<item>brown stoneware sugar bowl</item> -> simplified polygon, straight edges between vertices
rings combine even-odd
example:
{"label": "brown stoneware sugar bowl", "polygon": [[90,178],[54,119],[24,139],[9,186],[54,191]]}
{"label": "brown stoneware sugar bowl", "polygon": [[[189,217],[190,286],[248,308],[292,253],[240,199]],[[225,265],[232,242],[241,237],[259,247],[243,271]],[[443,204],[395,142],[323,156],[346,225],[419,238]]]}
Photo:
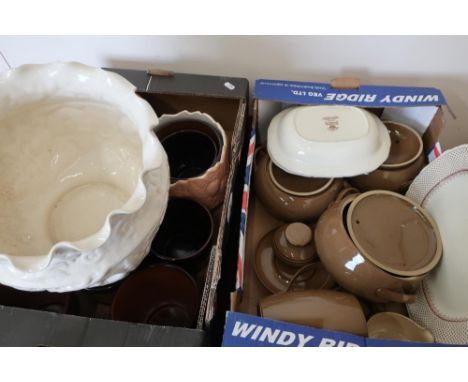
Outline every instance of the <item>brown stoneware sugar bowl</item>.
{"label": "brown stoneware sugar bowl", "polygon": [[343,185],[343,179],[309,178],[289,174],[273,164],[264,148],[259,148],[255,154],[254,173],[254,185],[256,194],[269,213],[281,220],[290,222],[299,221],[307,222],[317,219],[320,215],[335,198]]}
{"label": "brown stoneware sugar bowl", "polygon": [[435,342],[433,334],[427,329],[421,326],[406,316],[392,312],[385,312],[376,314],[369,319],[367,323],[368,327],[368,337],[372,338],[419,342],[433,343]]}
{"label": "brown stoneware sugar bowl", "polygon": [[111,311],[112,319],[117,320],[138,323],[145,323],[155,325],[164,325],[182,327],[195,327],[199,304],[199,294],[195,280],[184,269],[171,265],[160,264],[135,272],[124,281],[118,290],[113,301]]}
{"label": "brown stoneware sugar bowl", "polygon": [[391,140],[390,152],[386,161],[376,170],[368,174],[360,175],[349,179],[350,183],[362,191],[375,190],[379,189],[397,192],[404,193],[418,173],[420,172],[425,165],[425,160],[423,150],[423,143],[421,137],[415,130],[408,126],[397,122],[384,122],[388,130]]}
{"label": "brown stoneware sugar bowl", "polygon": [[206,113],[184,111],[174,115],[162,115],[155,129],[156,134],[160,140],[168,156],[171,178],[170,196],[192,198],[212,209],[219,205],[223,200],[229,171],[230,147],[226,134],[222,126]]}
{"label": "brown stoneware sugar bowl", "polygon": [[262,300],[259,305],[260,315],[266,318],[277,320],[324,329],[340,331],[363,336],[367,336],[367,325],[363,310],[357,298],[351,294],[347,293],[330,290],[308,290],[302,291],[275,294],[267,297]]}
{"label": "brown stoneware sugar bowl", "polygon": [[317,262],[317,255],[313,238],[313,232],[311,228],[302,223],[292,223],[281,226],[265,235],[260,241],[255,252],[254,267],[256,275],[259,280],[271,293],[275,293],[290,290],[319,289],[325,289],[332,288],[335,284],[329,273],[325,270],[320,262]]}
{"label": "brown stoneware sugar bowl", "polygon": [[[409,269],[412,276],[403,276],[384,270],[367,257],[365,253],[358,248],[348,232],[347,221],[347,214],[353,203],[358,197],[364,199],[367,193],[363,194],[348,194],[342,193],[344,197],[334,202],[320,218],[315,229],[315,243],[321,262],[337,283],[351,292],[372,302],[385,303],[389,302],[406,303],[414,302],[416,293],[423,279],[429,270],[437,265],[437,260],[422,261],[423,265],[419,271],[417,268],[422,260],[414,257],[410,263],[410,268],[416,265],[415,269]],[[380,260],[396,271],[400,268],[405,268],[404,264],[380,257],[380,253],[373,253],[373,257]],[[409,230],[403,229],[400,233],[404,235],[413,231],[418,223],[415,219],[410,225]],[[403,197],[398,194],[385,191],[381,193],[389,193],[388,197]],[[435,253],[431,254],[440,260],[439,243]],[[375,218],[374,222],[386,220],[385,216],[380,215]],[[403,236],[405,244],[411,243],[412,238]],[[393,227],[392,233],[396,234],[397,230]],[[398,240],[398,237],[392,237],[391,240]],[[406,247],[404,254],[409,255]],[[379,215],[379,209],[374,212]]]}

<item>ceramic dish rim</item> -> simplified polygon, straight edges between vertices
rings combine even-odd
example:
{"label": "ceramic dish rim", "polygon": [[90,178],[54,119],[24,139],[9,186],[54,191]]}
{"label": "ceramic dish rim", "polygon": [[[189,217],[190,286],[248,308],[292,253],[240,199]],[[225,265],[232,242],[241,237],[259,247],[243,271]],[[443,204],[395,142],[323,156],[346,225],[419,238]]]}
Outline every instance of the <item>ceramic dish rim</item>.
{"label": "ceramic dish rim", "polygon": [[386,124],[389,123],[402,127],[411,133],[417,138],[419,145],[418,152],[412,157],[408,160],[400,163],[390,164],[385,164],[385,162],[379,167],[382,169],[396,169],[400,168],[405,167],[413,163],[422,155],[423,151],[423,142],[421,136],[412,128],[410,126],[403,123],[390,120],[381,120],[388,129]]}
{"label": "ceramic dish rim", "polygon": [[208,169],[201,174],[190,178],[183,178],[171,177],[171,187],[177,183],[183,184],[205,178],[207,174],[213,172],[222,160],[226,157],[228,150],[228,141],[226,133],[222,125],[218,122],[209,114],[203,112],[197,111],[182,110],[182,111],[172,114],[162,114],[158,119],[158,124],[153,128],[157,137],[157,130],[163,128],[166,123],[194,120],[195,121],[200,122],[216,130],[215,134],[220,136],[222,141],[222,145],[211,165]]}
{"label": "ceramic dish rim", "polygon": [[[367,119],[370,126],[369,120],[375,122],[377,138],[379,139],[380,146],[373,154],[371,159],[360,160],[357,164],[358,170],[349,171],[349,167],[338,166],[328,167],[325,169],[321,166],[303,160],[299,161],[291,162],[287,155],[283,153],[278,144],[278,131],[280,127],[280,123],[283,118],[285,113],[297,108],[295,107],[285,109],[273,117],[268,128],[267,136],[267,151],[273,163],[284,171],[291,174],[305,177],[332,178],[351,177],[369,173],[380,167],[387,158],[390,150],[390,138],[387,129],[381,120],[372,113],[364,109],[353,106],[348,107],[358,109]],[[324,106],[331,107],[335,106],[344,107],[343,105],[300,105],[303,107],[322,107]]]}
{"label": "ceramic dish rim", "polygon": [[[438,172],[432,168],[436,166],[440,163],[441,165],[450,160],[450,154],[455,154],[460,151],[466,155],[468,152],[468,144],[463,144],[454,147],[446,151],[439,157],[434,160],[422,170],[418,176],[414,180],[410,186],[406,194],[409,197],[414,199],[415,203],[422,204],[427,198],[430,193],[440,184],[460,172],[468,172],[468,165],[464,165],[460,168],[453,172],[454,169],[446,165],[443,166],[442,171],[445,175],[436,177],[435,184],[426,190],[420,190],[425,186],[423,179],[427,177],[427,175],[433,172]],[[455,317],[441,311],[431,296],[431,292],[428,279],[426,277],[422,282],[420,293],[422,295],[423,301],[420,305],[425,304],[433,315],[432,318],[440,322],[451,324],[468,323],[468,314],[462,317]],[[460,330],[466,330],[466,327]],[[411,311],[408,312],[412,315]]]}
{"label": "ceramic dish rim", "polygon": [[[347,230],[352,241],[360,253],[374,265],[384,271],[392,275],[399,277],[414,277],[426,274],[437,266],[442,256],[442,242],[439,230],[436,224],[430,215],[420,206],[409,198],[400,194],[394,192],[383,190],[372,190],[359,194],[351,203],[346,214],[346,220]],[[352,214],[359,202],[368,197],[375,195],[386,195],[398,198],[410,204],[428,221],[432,228],[436,239],[436,250],[433,257],[429,263],[417,270],[405,271],[397,270],[376,259],[364,250],[357,239],[351,223],[352,218]]]}
{"label": "ceramic dish rim", "polygon": [[[274,185],[282,191],[288,194],[294,195],[296,196],[305,197],[317,195],[323,192],[329,188],[332,184],[335,178],[329,178],[325,184],[319,188],[315,190],[308,192],[298,192],[287,188],[280,184],[274,175],[273,170],[273,165],[277,166],[273,162],[269,156],[267,165],[268,167],[268,173]],[[289,174],[291,175],[304,178],[305,179],[309,178],[316,179],[326,179],[328,178],[319,178],[305,177],[293,174]],[[280,167],[276,166],[283,171]]]}

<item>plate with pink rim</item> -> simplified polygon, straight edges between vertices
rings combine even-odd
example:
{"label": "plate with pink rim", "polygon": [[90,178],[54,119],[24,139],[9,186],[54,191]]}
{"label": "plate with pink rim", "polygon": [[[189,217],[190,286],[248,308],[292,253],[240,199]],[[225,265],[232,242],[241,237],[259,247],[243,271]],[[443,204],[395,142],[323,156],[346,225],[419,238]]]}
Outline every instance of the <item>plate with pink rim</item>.
{"label": "plate with pink rim", "polygon": [[468,288],[468,150],[468,144],[464,144],[447,151],[423,169],[408,189],[406,196],[418,203],[430,213],[439,228],[443,245],[443,255],[438,267],[425,278],[418,293],[416,302],[407,306],[410,317],[418,323],[432,331],[437,342],[452,344],[468,344],[468,296],[466,292]]}

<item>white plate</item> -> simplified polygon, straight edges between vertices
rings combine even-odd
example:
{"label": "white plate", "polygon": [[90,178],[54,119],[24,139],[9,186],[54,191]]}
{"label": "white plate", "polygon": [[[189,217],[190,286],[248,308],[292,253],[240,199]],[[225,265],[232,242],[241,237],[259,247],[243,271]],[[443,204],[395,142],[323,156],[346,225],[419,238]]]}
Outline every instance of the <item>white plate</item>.
{"label": "white plate", "polygon": [[439,265],[423,282],[415,303],[407,305],[410,316],[417,322],[432,331],[437,342],[455,344],[468,344],[468,199],[468,145],[462,145],[446,152],[427,166],[415,179],[407,192],[407,196],[422,206],[430,213],[437,224],[441,234],[443,246],[443,256]]}
{"label": "white plate", "polygon": [[273,163],[288,173],[306,177],[322,177],[326,178],[341,177],[349,177],[371,172],[377,168],[387,159],[390,148],[390,140],[388,132],[385,126],[375,115],[357,107],[341,106],[301,106],[283,110],[273,118],[268,129],[267,148]]}

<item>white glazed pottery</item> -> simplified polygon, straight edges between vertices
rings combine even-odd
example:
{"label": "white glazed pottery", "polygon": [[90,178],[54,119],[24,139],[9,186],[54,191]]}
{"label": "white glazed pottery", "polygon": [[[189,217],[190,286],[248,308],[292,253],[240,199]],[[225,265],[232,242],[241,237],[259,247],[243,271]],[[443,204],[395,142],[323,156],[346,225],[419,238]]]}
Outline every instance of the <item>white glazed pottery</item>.
{"label": "white glazed pottery", "polygon": [[25,65],[0,74],[0,220],[0,283],[22,290],[63,292],[99,286],[115,282],[137,267],[148,252],[152,240],[163,218],[167,203],[169,187],[169,170],[166,154],[152,130],[158,122],[157,116],[148,103],[135,94],[135,87],[119,75],[77,63],[53,63],[40,65]]}
{"label": "white glazed pottery", "polygon": [[300,106],[283,110],[272,119],[268,131],[267,144],[268,152],[274,164],[289,173],[306,177],[349,177],[371,172],[376,169],[387,159],[390,148],[390,137],[384,124],[373,114],[357,107],[341,106]]}
{"label": "white glazed pottery", "polygon": [[433,334],[437,342],[455,344],[468,344],[468,300],[466,292],[468,288],[468,278],[466,274],[468,267],[468,205],[467,201],[468,189],[468,145],[461,145],[445,152],[423,169],[410,186],[406,195],[426,209],[431,215],[439,227],[443,245],[443,256],[441,262],[437,268],[425,278],[417,295],[416,302],[406,306],[411,318],[421,325],[428,328]]}

